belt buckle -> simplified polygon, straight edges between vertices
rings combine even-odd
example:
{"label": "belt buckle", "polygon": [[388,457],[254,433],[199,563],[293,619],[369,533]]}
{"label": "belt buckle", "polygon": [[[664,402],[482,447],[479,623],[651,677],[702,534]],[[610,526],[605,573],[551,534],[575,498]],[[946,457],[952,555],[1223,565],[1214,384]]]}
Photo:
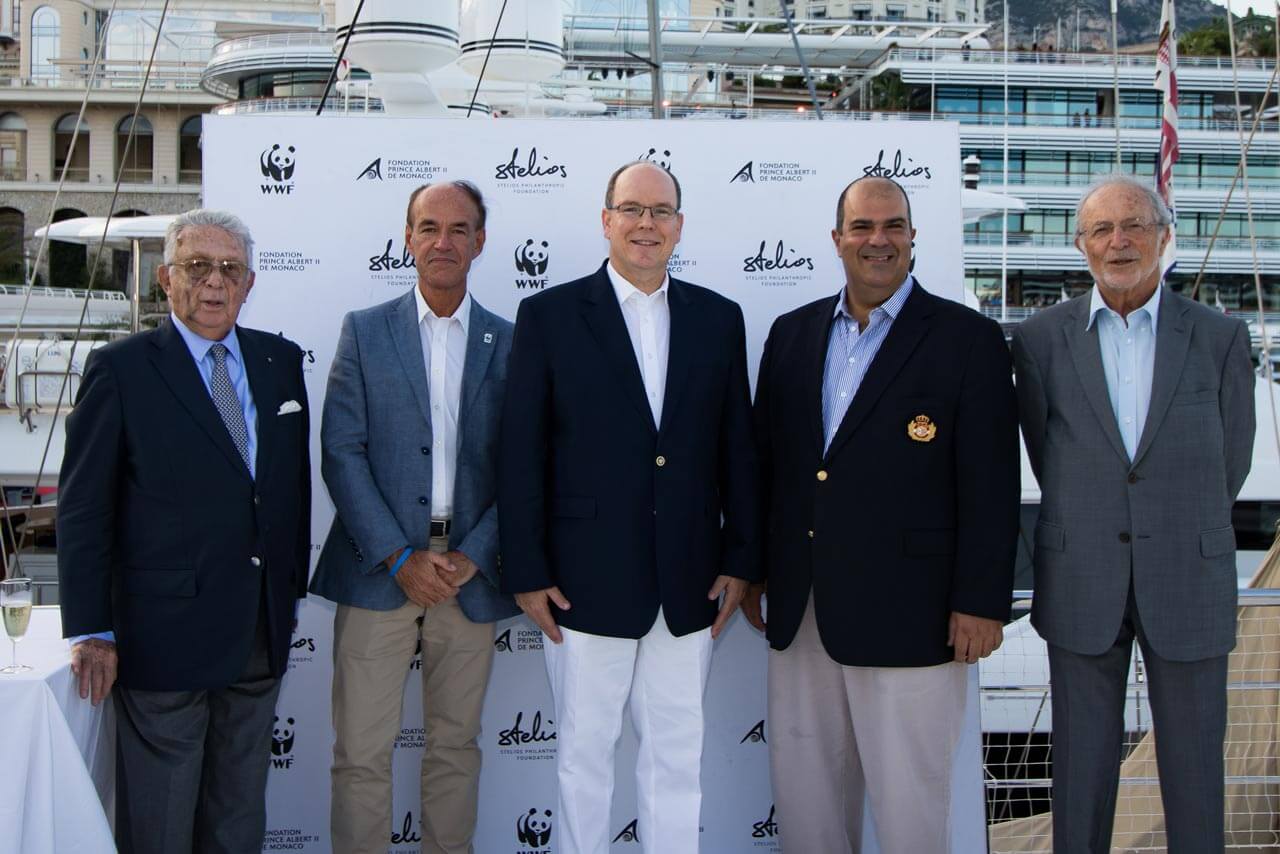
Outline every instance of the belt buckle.
{"label": "belt buckle", "polygon": [[430,522],[430,536],[433,538],[444,537],[448,536],[450,529],[450,520],[444,520],[432,519]]}

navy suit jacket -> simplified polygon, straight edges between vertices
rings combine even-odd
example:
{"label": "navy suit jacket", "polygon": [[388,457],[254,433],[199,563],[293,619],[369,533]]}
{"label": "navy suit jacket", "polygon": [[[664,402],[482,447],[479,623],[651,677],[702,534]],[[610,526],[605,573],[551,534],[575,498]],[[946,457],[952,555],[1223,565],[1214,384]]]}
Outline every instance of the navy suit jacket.
{"label": "navy suit jacket", "polygon": [[[766,343],[758,377],[755,416],[767,498],[768,637],[773,648],[785,649],[795,636],[812,591],[818,628],[826,651],[835,661],[852,666],[933,666],[953,659],[947,636],[950,611],[1003,620],[1010,612],[1020,496],[1017,415],[1009,352],[998,324],[956,303],[929,294],[916,282],[856,393],[825,454],[823,450],[822,395],[825,359],[836,297],[827,297],[777,318]],[[930,441],[913,441],[907,427],[921,414],[936,428]]]}
{"label": "navy suit jacket", "polygon": [[499,486],[504,589],[514,593],[558,586],[573,607],[554,616],[565,627],[597,635],[639,638],[653,626],[660,605],[671,632],[679,637],[712,624],[718,607],[706,596],[720,573],[750,580],[759,578],[757,461],[752,438],[743,317],[738,305],[716,293],[672,278],[669,285],[670,331],[668,368],[661,424],[655,424],[619,304],[603,265],[596,273],[526,298],[519,307],[503,421]]}
{"label": "navy suit jacket", "polygon": [[[408,290],[402,297],[345,316],[330,372],[321,427],[322,473],[336,512],[311,584],[311,591],[334,602],[374,610],[391,610],[408,600],[382,560],[402,547],[429,548],[433,467],[431,406],[414,293]],[[449,548],[464,552],[480,570],[457,594],[460,609],[474,622],[491,622],[520,613],[511,598],[497,592],[498,522],[495,503],[498,423],[506,380],[512,324],[484,309],[472,298],[459,407],[456,469]]]}
{"label": "navy suit jacket", "polygon": [[[131,689],[171,691],[226,687],[240,677],[248,661],[264,594],[272,674],[284,673],[298,598],[304,596],[310,557],[310,481],[308,412],[300,348],[280,336],[240,327],[236,329],[257,414],[257,479],[251,477],[214,405],[188,349],[171,320],[157,328],[130,336],[91,353],[68,424],[60,478],[57,529],[62,623],[66,637],[114,630],[119,658],[119,683]],[[282,403],[298,403],[295,411],[280,413]]]}

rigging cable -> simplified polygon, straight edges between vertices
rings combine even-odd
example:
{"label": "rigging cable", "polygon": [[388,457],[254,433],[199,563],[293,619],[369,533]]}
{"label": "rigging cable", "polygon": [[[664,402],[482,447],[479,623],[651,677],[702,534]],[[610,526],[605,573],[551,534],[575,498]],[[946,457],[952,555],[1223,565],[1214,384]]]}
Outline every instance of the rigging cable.
{"label": "rigging cable", "polygon": [[[1239,173],[1244,192],[1249,241],[1258,310],[1258,317],[1264,377],[1266,378],[1273,430],[1278,456],[1280,456],[1280,419],[1276,413],[1275,386],[1265,314],[1259,262],[1247,163],[1247,153],[1244,136],[1238,75],[1238,63],[1233,15],[1229,7],[1226,13],[1228,29],[1237,130],[1240,141]],[[1280,26],[1280,18],[1275,22]]]}
{"label": "rigging cable", "polygon": [[[62,403],[66,397],[76,349],[81,339],[90,300],[100,263],[101,254],[106,245],[107,232],[117,203],[130,149],[135,136],[141,108],[154,65],[160,38],[171,0],[164,0],[147,64],[131,118],[130,129],[123,151],[101,236],[98,241],[97,249],[82,303],[80,315],[63,372],[56,405],[54,409],[32,492],[38,491],[42,482]],[[26,527],[19,542],[19,550],[26,543]],[[87,87],[85,104],[88,96]],[[64,181],[66,172],[64,165]]]}
{"label": "rigging cable", "polygon": [[[490,57],[495,45],[500,27],[507,7],[508,0],[503,0],[485,55],[467,111],[466,117],[470,117],[475,106],[479,91],[486,72]],[[526,27],[526,47],[528,40],[528,32]]]}
{"label": "rigging cable", "polygon": [[[316,112],[317,117],[321,115],[328,97],[336,79],[339,68],[344,60],[348,45],[355,28],[364,4],[364,0],[359,0],[347,28],[341,48],[332,67],[329,75]],[[367,95],[366,97],[366,109],[367,107]]]}
{"label": "rigging cable", "polygon": [[[106,38],[100,38],[85,86],[85,93],[78,111],[76,123],[50,207],[50,218],[46,225],[45,234],[38,245],[36,257],[31,265],[30,272],[24,291],[24,299],[18,315],[18,320],[7,350],[16,353],[16,344],[23,327],[23,323],[34,287],[35,279],[44,256],[50,239],[47,226],[52,225],[52,217],[58,209],[58,205],[84,122],[89,96],[100,69],[105,49]],[[118,0],[113,0],[108,13],[108,23],[115,13]]]}

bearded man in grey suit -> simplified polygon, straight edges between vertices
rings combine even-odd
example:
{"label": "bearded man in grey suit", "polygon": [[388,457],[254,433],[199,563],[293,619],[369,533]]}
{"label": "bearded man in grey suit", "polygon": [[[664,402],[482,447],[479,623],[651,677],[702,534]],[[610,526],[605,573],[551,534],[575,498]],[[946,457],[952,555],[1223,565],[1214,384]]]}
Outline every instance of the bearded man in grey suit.
{"label": "bearded man in grey suit", "polygon": [[497,591],[496,447],[513,325],[482,308],[468,293],[468,273],[485,242],[485,207],[479,190],[463,180],[419,187],[409,198],[404,242],[415,259],[418,281],[414,290],[386,303],[346,315],[329,377],[321,428],[322,473],[337,512],[319,560],[310,591],[336,602],[333,699],[334,743],[331,826],[334,853],[385,852],[391,828],[391,757],[400,722],[404,678],[417,645],[421,644],[424,725],[427,745],[422,760],[422,848],[425,854],[469,854],[475,829],[480,765],[480,717],[494,650],[494,621],[519,613],[512,600]]}
{"label": "bearded man in grey suit", "polygon": [[1034,551],[1035,587],[1032,622],[1048,644],[1052,686],[1054,851],[1066,854],[1109,851],[1121,758],[1126,677],[1134,638],[1141,644],[1148,680],[1170,854],[1223,850],[1223,752],[1228,654],[1235,644],[1237,574],[1231,508],[1249,470],[1255,421],[1250,339],[1245,324],[1162,287],[1162,253],[1170,237],[1170,214],[1157,192],[1135,179],[1114,175],[1089,189],[1077,208],[1076,244],[1086,257],[1096,285],[1089,293],[1040,312],[1017,328],[1013,343],[1021,421],[1031,464],[1043,492]]}

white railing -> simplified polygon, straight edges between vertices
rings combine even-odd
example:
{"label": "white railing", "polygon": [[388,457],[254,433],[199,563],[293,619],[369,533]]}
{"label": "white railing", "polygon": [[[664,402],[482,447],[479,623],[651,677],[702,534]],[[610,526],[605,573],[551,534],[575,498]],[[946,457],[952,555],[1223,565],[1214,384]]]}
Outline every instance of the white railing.
{"label": "white railing", "polygon": [[[1024,619],[1006,626],[1004,646],[980,666],[988,829],[991,854],[1050,854],[1052,847],[1051,787],[1052,783],[1051,691],[1044,643]],[[1230,655],[1228,667],[1228,725],[1224,744],[1226,850],[1275,850],[1280,844],[1280,752],[1277,748],[1277,727],[1280,721],[1280,589],[1240,589],[1237,646]],[[1124,751],[1112,844],[1114,852],[1163,851],[1167,849],[1154,746],[1157,733],[1152,721],[1145,668],[1140,649],[1135,645],[1126,697]],[[1033,595],[1031,591],[1014,591],[1015,606],[1026,609]]]}

